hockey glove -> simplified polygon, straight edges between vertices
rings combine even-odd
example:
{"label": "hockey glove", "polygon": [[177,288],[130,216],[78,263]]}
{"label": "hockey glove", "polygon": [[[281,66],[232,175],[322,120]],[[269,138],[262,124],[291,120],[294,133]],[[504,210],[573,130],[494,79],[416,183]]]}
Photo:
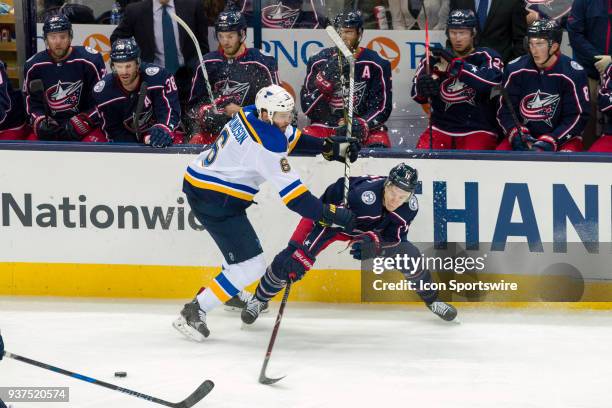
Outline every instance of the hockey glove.
{"label": "hockey glove", "polygon": [[289,280],[293,282],[300,280],[312,267],[315,261],[315,257],[311,255],[307,248],[303,247],[297,247],[290,257],[285,260],[283,264],[280,278],[285,281]]}
{"label": "hockey glove", "polygon": [[151,147],[160,148],[171,146],[173,143],[173,139],[172,135],[169,130],[165,127],[160,125],[155,125],[149,130],[150,138],[150,143]]}
{"label": "hockey glove", "polygon": [[66,133],[70,140],[75,141],[80,141],[92,131],[95,125],[91,120],[87,114],[81,113],[74,116],[66,123],[65,128]]}
{"label": "hockey glove", "polygon": [[47,141],[57,140],[63,134],[64,130],[53,118],[49,118],[45,116],[41,116],[36,119],[33,124],[33,128],[36,135],[40,140]]}
{"label": "hockey glove", "polygon": [[331,204],[323,204],[323,212],[322,219],[318,222],[322,225],[326,227],[338,227],[342,228],[343,232],[350,233],[353,229],[354,221],[355,217],[353,213],[348,209]]}
{"label": "hockey glove", "polygon": [[432,53],[434,57],[445,60],[445,61],[449,63],[453,61],[455,57],[452,52],[444,48],[438,47],[432,47],[434,48],[430,48],[430,52]]}
{"label": "hockey glove", "polygon": [[544,152],[552,152],[556,151],[556,144],[555,140],[552,136],[546,135],[541,135],[533,144],[530,149],[531,151]]}
{"label": "hockey glove", "polygon": [[201,129],[206,132],[213,134],[217,134],[221,132],[221,131],[225,125],[230,119],[228,116],[221,112],[215,113],[212,105],[202,105],[199,109],[197,116]]}
{"label": "hockey glove", "polygon": [[350,252],[354,259],[359,260],[371,259],[379,254],[381,249],[381,238],[379,234],[375,232],[371,231],[366,233],[361,237],[359,241],[355,242],[352,246]]}
{"label": "hockey glove", "polygon": [[418,95],[424,98],[432,98],[438,96],[440,92],[440,85],[437,80],[430,75],[424,74],[417,78],[416,86]]}
{"label": "hockey glove", "polygon": [[[358,117],[354,117],[351,132],[351,137],[355,138],[361,142],[365,141],[369,135],[369,127],[367,123],[364,119]],[[336,130],[336,136],[347,136],[347,132],[348,130],[346,125],[340,125]]]}
{"label": "hockey glove", "polygon": [[221,111],[227,106],[227,105],[232,104],[240,105],[241,101],[239,96],[237,95],[223,95],[215,99],[215,104],[220,112]]}
{"label": "hockey glove", "polygon": [[523,126],[512,128],[508,134],[509,140],[513,150],[518,151],[525,151],[530,149],[532,143],[537,140],[531,136],[528,128]]}
{"label": "hockey glove", "polygon": [[345,136],[335,136],[333,137],[328,137],[324,140],[322,156],[329,161],[338,161],[344,163],[347,155],[351,163],[357,161],[360,145],[356,138],[349,138]]}

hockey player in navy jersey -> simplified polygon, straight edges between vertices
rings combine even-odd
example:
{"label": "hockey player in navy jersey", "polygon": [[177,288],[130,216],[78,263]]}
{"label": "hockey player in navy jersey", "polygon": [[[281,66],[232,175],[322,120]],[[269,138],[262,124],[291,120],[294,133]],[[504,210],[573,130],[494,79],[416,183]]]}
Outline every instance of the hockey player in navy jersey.
{"label": "hockey player in navy jersey", "polygon": [[556,20],[540,19],[532,23],[527,30],[526,40],[529,53],[509,63],[504,74],[504,86],[516,115],[520,123],[516,123],[503,97],[497,115],[498,121],[506,135],[497,149],[501,150],[562,151],[582,151],[583,147],[581,135],[588,120],[590,109],[587,77],[584,68],[578,63],[560,52],[563,31]]}
{"label": "hockey player in navy jersey", "polygon": [[222,11],[215,21],[215,31],[219,44],[219,49],[208,53],[204,57],[204,63],[219,113],[214,111],[207,90],[201,67],[197,68],[192,84],[188,105],[192,110],[190,114],[197,122],[200,129],[189,141],[193,144],[208,144],[213,142],[220,131],[230,118],[244,106],[252,105],[255,101],[255,96],[261,88],[274,84],[279,84],[277,63],[275,59],[265,55],[259,50],[255,48],[246,48],[246,31],[247,27],[245,17],[238,11]]}
{"label": "hockey player in navy jersey", "polygon": [[357,159],[358,147],[356,142],[350,143],[342,135],[324,140],[303,134],[291,125],[293,119],[294,101],[292,96],[280,86],[272,85],[259,90],[254,105],[242,108],[223,129],[215,143],[189,164],[184,180],[183,189],[193,213],[212,237],[223,255],[222,272],[191,302],[185,305],[178,320],[173,323],[174,327],[188,337],[199,341],[210,335],[206,322],[206,314],[222,303],[227,301],[264,274],[266,265],[258,237],[244,211],[252,204],[261,184],[265,181],[269,181],[289,209],[321,225],[337,227],[348,232],[352,230],[353,216],[351,211],[338,205],[325,203],[316,198],[301,181],[286,157],[293,151],[320,153],[328,160],[344,161],[346,156],[352,161]]}
{"label": "hockey player in navy jersey", "polygon": [[[292,236],[287,247],[276,256],[259,283],[255,294],[248,302],[241,314],[244,323],[252,324],[272,297],[282,290],[287,281],[298,281],[313,267],[316,257],[334,241],[347,241],[352,244],[351,253],[354,258],[360,260],[378,256],[392,257],[403,252],[414,259],[420,257],[420,251],[407,240],[408,228],[418,212],[418,201],[414,194],[417,187],[418,179],[417,171],[404,163],[395,166],[386,177],[370,176],[349,178],[348,207],[354,212],[356,219],[353,231],[345,231],[332,227],[315,223],[308,219],[302,219]],[[429,309],[444,320],[450,321],[455,319],[457,312],[453,306],[438,300],[438,291],[429,289],[425,290],[418,289],[417,292]],[[339,205],[343,201],[344,179],[342,178],[327,188],[321,199],[325,203]],[[416,270],[403,270],[406,280],[414,282],[433,282],[429,270],[420,268]],[[421,284],[416,284],[416,288],[422,288]]]}
{"label": "hockey player in navy jersey", "polygon": [[[35,140],[59,140],[93,142],[106,141],[102,132],[97,126],[97,117],[92,95],[94,85],[101,79],[105,72],[105,65],[101,54],[92,48],[72,45],[72,25],[65,15],[53,15],[46,19],[43,26],[43,33],[47,49],[36,54],[25,63],[23,91],[25,95],[26,110],[34,132],[29,138]],[[42,80],[44,88],[42,92],[31,92],[31,83],[36,80]]]}
{"label": "hockey player in navy jersey", "polygon": [[605,117],[603,133],[594,143],[589,150],[591,152],[612,152],[612,64],[607,66],[607,68],[602,78],[602,84],[598,94],[598,102],[599,108]]}
{"label": "hockey player in navy jersey", "polygon": [[24,109],[22,96],[20,91],[13,89],[7,74],[4,62],[0,61],[0,140],[23,140],[29,135],[29,128],[26,123],[26,117]]}
{"label": "hockey player in navy jersey", "polygon": [[411,94],[413,99],[422,105],[431,102],[431,113],[432,129],[426,129],[420,137],[416,147],[420,149],[430,149],[430,135],[432,149],[493,150],[497,145],[497,139],[494,104],[491,100],[491,89],[501,83],[503,72],[503,64],[500,54],[489,48],[475,47],[477,20],[473,11],[458,9],[449,13],[447,23],[447,34],[451,49],[434,48],[429,59],[431,73],[427,74],[425,57],[419,64],[413,82]]}
{"label": "hockey player in navy jersey", "polygon": [[[350,50],[354,51],[356,60],[355,67],[354,114],[363,128],[369,129],[369,133],[362,142],[363,146],[376,147],[391,147],[385,124],[392,110],[392,87],[390,63],[382,58],[374,51],[359,46],[363,31],[363,20],[360,11],[349,11],[339,14],[334,20],[334,25],[339,32],[341,37]],[[346,63],[340,66],[337,47],[324,49],[309,59],[307,66],[307,74],[301,92],[301,108],[311,121],[310,126],[304,128],[304,132],[315,136],[324,137],[334,134],[334,129],[344,123],[344,105],[342,79],[344,77],[347,88],[349,81],[349,67]]]}
{"label": "hockey player in navy jersey", "polygon": [[[94,86],[94,96],[100,119],[102,129],[110,142],[146,143],[153,147],[164,147],[182,143],[182,133],[175,131],[180,121],[180,106],[177,89],[174,77],[162,67],[140,61],[140,50],[133,37],[114,41],[110,54],[112,71]],[[138,113],[137,109],[140,89],[143,82],[146,82],[146,94],[142,111]],[[139,113],[136,122],[134,116]]]}

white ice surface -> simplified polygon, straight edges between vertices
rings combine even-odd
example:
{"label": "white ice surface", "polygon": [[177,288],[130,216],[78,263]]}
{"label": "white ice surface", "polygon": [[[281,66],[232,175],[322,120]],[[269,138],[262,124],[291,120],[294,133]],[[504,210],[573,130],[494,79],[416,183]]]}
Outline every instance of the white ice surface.
{"label": "white ice surface", "polygon": [[[8,351],[171,401],[180,401],[206,379],[212,379],[217,387],[196,407],[303,408],[326,407],[459,407],[472,408],[581,407],[611,407],[610,382],[612,378],[612,313],[607,311],[511,310],[460,309],[461,325],[444,323],[423,307],[409,306],[334,305],[289,303],[269,367],[269,376],[288,375],[275,386],[260,385],[257,380],[278,305],[248,330],[240,330],[239,314],[216,309],[208,318],[212,334],[205,343],[195,343],[184,338],[170,326],[182,305],[175,301],[128,301],[22,298],[0,298],[0,327]],[[157,405],[13,360],[5,358],[0,364],[0,386],[70,386],[70,403],[12,403],[13,407],[143,408]],[[127,379],[113,378],[114,371],[128,371]]]}

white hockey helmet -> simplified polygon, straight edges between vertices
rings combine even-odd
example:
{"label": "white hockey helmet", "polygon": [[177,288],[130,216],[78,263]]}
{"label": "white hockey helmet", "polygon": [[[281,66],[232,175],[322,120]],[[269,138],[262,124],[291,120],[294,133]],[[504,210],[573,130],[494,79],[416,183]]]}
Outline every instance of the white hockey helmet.
{"label": "white hockey helmet", "polygon": [[280,112],[293,112],[295,107],[295,103],[294,99],[289,92],[282,87],[274,84],[263,88],[256,93],[255,105],[260,118],[263,110],[267,111],[271,123],[275,113]]}

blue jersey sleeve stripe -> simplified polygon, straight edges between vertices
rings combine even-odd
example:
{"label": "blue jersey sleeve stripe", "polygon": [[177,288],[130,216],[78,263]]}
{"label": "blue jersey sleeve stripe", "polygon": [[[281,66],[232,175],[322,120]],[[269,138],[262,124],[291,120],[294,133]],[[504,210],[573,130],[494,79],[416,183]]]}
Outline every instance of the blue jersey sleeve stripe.
{"label": "blue jersey sleeve stripe", "polygon": [[298,179],[280,191],[279,194],[282,198],[283,197],[289,193],[294,189],[301,184],[302,184],[301,180]]}
{"label": "blue jersey sleeve stripe", "polygon": [[229,182],[223,180],[209,175],[204,175],[196,172],[192,168],[188,167],[187,172],[193,177],[199,180],[212,182],[226,186],[235,189],[247,192],[253,194],[257,194],[258,190],[248,186],[241,184]]}

